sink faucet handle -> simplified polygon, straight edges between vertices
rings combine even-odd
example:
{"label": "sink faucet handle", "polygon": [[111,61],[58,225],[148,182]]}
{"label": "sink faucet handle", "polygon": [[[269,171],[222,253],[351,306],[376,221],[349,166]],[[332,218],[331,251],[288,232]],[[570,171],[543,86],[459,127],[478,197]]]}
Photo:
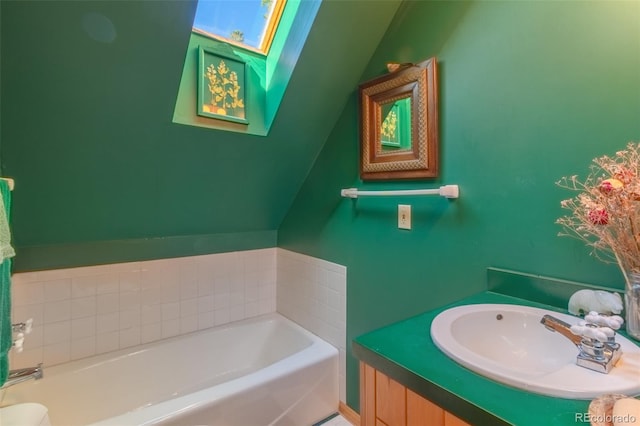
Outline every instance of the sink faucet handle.
{"label": "sink faucet handle", "polygon": [[616,315],[606,315],[600,314],[595,311],[590,311],[585,317],[585,322],[599,326],[603,326],[608,327],[614,330],[619,330],[624,323],[623,317]]}
{"label": "sink faucet handle", "polygon": [[596,340],[604,343],[609,341],[615,334],[614,330],[608,327],[601,327],[593,325],[587,324],[578,324],[570,326],[570,331],[574,334],[582,337]]}

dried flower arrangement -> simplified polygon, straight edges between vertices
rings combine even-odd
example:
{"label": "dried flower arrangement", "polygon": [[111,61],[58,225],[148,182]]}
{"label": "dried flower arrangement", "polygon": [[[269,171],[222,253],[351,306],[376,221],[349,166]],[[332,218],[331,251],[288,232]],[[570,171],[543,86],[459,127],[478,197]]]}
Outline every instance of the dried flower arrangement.
{"label": "dried flower arrangement", "polygon": [[576,197],[562,201],[560,206],[571,211],[571,215],[561,217],[556,221],[563,229],[559,236],[569,236],[580,239],[593,249],[592,253],[599,259],[606,262],[617,262],[626,278],[627,272],[640,273],[640,143],[629,143],[624,150],[619,151],[612,157],[606,155],[594,159],[588,176],[584,181],[580,181],[577,176],[564,177],[556,183],[561,187],[581,192]]}

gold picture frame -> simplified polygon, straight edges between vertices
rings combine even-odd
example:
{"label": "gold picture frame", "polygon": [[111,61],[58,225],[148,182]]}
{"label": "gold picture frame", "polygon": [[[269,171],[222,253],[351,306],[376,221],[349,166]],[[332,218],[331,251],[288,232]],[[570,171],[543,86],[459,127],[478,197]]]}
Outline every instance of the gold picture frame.
{"label": "gold picture frame", "polygon": [[[437,61],[435,57],[404,67],[399,70],[360,84],[359,89],[360,111],[360,178],[365,180],[425,179],[438,177],[439,169],[439,155],[437,75]],[[393,142],[389,141],[390,128],[394,131]]]}

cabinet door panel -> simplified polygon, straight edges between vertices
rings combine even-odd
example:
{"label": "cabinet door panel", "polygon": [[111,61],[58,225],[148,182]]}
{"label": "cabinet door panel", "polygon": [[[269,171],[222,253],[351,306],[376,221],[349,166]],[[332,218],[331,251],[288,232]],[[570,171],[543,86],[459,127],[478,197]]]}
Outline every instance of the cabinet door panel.
{"label": "cabinet door panel", "polygon": [[402,385],[376,370],[376,416],[388,425],[393,426],[406,425],[406,388]]}
{"label": "cabinet door panel", "polygon": [[426,425],[435,426],[442,426],[445,424],[444,419],[445,413],[443,409],[435,404],[415,393],[409,389],[407,389],[407,426],[422,426]]}
{"label": "cabinet door panel", "polygon": [[471,426],[470,424],[460,419],[454,415],[450,413],[445,411],[444,414],[444,425],[447,426]]}
{"label": "cabinet door panel", "polygon": [[370,366],[360,361],[360,406],[361,412],[360,416],[361,426],[375,426],[376,420],[376,409],[375,405],[376,393],[376,370]]}

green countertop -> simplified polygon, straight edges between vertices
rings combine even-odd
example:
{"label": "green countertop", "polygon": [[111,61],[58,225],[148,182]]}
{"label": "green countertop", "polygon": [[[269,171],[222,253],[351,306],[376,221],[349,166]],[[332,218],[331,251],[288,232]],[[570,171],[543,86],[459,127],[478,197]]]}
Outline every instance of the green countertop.
{"label": "green countertop", "polygon": [[590,400],[572,400],[529,393],[485,378],[456,363],[437,348],[430,337],[430,324],[437,314],[453,306],[483,303],[494,303],[515,304],[539,307],[559,312],[567,312],[549,306],[495,293],[484,292],[451,304],[387,326],[360,336],[353,341],[353,353],[361,360],[473,425],[496,425],[500,424],[520,426],[590,425],[587,415]]}

